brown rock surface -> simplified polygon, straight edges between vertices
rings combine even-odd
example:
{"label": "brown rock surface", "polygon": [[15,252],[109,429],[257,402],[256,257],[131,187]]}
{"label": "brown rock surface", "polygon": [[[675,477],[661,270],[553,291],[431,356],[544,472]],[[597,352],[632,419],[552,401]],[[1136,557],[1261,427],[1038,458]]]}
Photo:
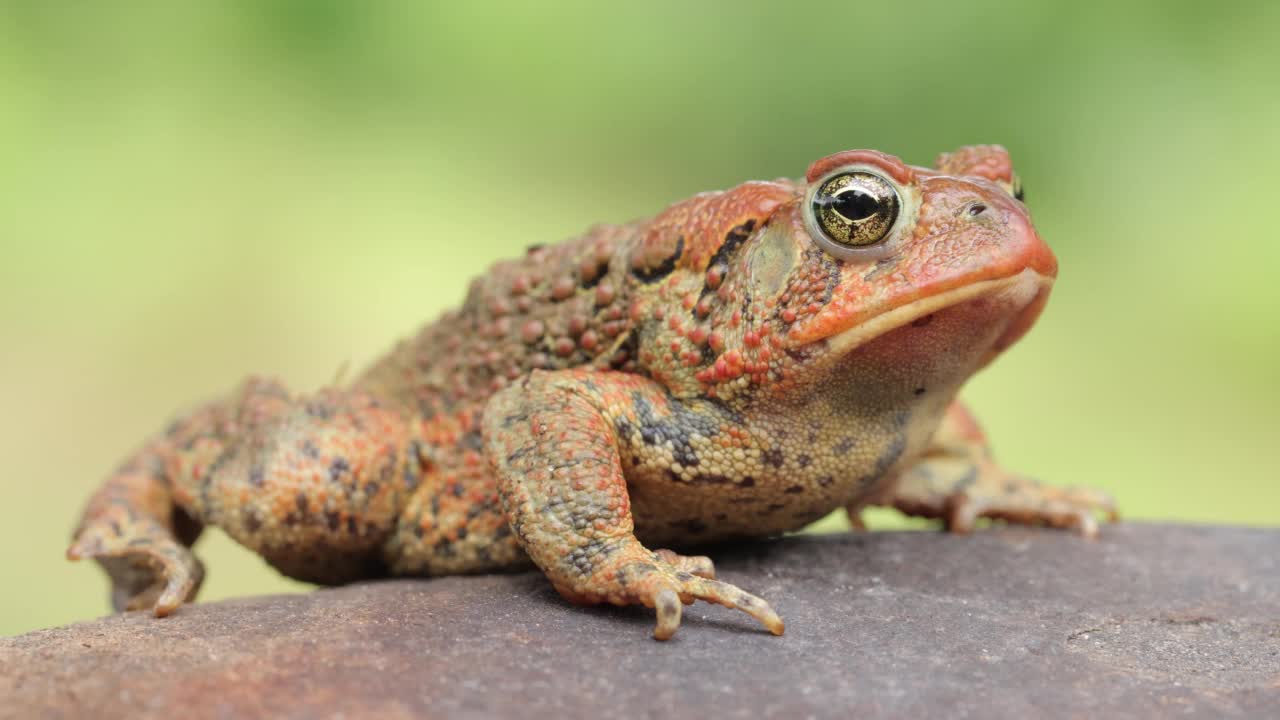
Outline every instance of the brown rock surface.
{"label": "brown rock surface", "polygon": [[639,609],[577,609],[562,601],[538,574],[388,581],[290,596],[270,596],[191,606],[162,621],[136,612],[0,640],[0,717],[561,717],[1223,717],[1280,717],[1280,531],[1125,524],[1105,528],[1097,543],[1054,531],[999,529],[959,538],[930,532],[794,538],[714,553],[721,576],[772,601],[788,624],[785,637],[771,637],[741,613],[702,604],[687,609],[683,626],[670,643],[651,640],[652,612]]}

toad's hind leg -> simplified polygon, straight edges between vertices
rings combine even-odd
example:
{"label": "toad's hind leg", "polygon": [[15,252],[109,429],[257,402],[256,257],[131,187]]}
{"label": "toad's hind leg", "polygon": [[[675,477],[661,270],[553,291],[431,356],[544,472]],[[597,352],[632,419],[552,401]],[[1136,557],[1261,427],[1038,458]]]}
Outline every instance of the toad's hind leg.
{"label": "toad's hind leg", "polygon": [[92,556],[108,575],[111,585],[111,604],[116,611],[153,608],[156,615],[164,616],[195,596],[205,575],[203,565],[188,549],[201,531],[201,526],[173,504],[154,448],[147,448],[113,475],[90,501],[66,555],[73,561]]}
{"label": "toad's hind leg", "polygon": [[[1114,500],[1107,494],[1093,489],[1053,487],[1008,471],[992,460],[984,434],[965,407],[956,401],[950,407],[924,456],[914,465],[905,469],[881,504],[890,505],[907,514],[942,519],[952,532],[969,532],[980,517],[1006,520],[1013,523],[1046,525],[1073,529],[1090,538],[1098,533],[1096,514],[1102,512],[1114,520],[1117,515]],[[860,507],[850,506],[850,520],[857,526]]]}
{"label": "toad's hind leg", "polygon": [[111,581],[111,602],[116,611],[152,608],[157,616],[165,616],[196,595],[204,576],[203,566],[189,549],[204,525],[193,518],[195,508],[180,501],[185,489],[180,478],[200,474],[220,457],[234,434],[238,408],[247,405],[268,409],[285,397],[283,389],[271,382],[250,380],[228,401],[211,403],[170,424],[169,428],[124,463],[89,500],[66,554],[69,559],[94,558],[103,568]]}
{"label": "toad's hind leg", "polygon": [[783,634],[783,622],[766,602],[731,585],[710,578],[715,573],[709,558],[680,556],[668,550],[649,551],[635,537],[626,480],[623,475],[617,427],[622,423],[641,424],[635,409],[642,405],[657,416],[669,413],[674,400],[652,381],[635,375],[581,370],[536,373],[490,398],[483,417],[485,451],[496,474],[504,512],[521,545],[564,597],[576,603],[639,604],[657,609],[656,639],[669,639],[679,626],[683,605],[699,599],[742,610],[760,621],[772,634]]}
{"label": "toad's hind leg", "polygon": [[317,582],[342,582],[369,574],[380,566],[378,549],[398,512],[402,473],[407,472],[407,422],[362,392],[328,389],[295,399],[275,381],[249,380],[227,398],[207,404],[174,423],[113,475],[90,501],[67,554],[71,559],[95,558],[110,576],[115,609],[152,609],[162,617],[194,597],[205,572],[188,548],[204,525],[217,525],[289,576]]}

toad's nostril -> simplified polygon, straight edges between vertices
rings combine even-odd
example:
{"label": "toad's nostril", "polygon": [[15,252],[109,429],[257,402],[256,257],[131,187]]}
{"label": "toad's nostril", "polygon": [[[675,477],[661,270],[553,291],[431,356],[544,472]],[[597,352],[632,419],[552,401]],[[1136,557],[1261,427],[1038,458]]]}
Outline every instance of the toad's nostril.
{"label": "toad's nostril", "polygon": [[975,217],[981,214],[987,210],[987,205],[982,203],[974,203],[968,207],[968,213],[970,217]]}

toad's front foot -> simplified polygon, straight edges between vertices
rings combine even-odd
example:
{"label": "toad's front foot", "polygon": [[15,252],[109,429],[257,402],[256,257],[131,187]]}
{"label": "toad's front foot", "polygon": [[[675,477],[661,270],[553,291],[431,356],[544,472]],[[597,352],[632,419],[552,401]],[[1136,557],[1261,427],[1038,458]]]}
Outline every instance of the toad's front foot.
{"label": "toad's front foot", "polygon": [[111,508],[113,512],[99,517],[80,530],[66,554],[70,560],[94,557],[108,574],[112,582],[111,598],[116,611],[151,609],[157,617],[166,616],[195,596],[204,577],[204,568],[201,562],[165,528],[151,519],[134,515],[121,508]]}
{"label": "toad's front foot", "polygon": [[[949,408],[928,449],[917,463],[905,469],[886,495],[872,502],[892,506],[909,515],[942,519],[951,532],[964,533],[972,530],[978,518],[999,519],[1014,523],[1075,529],[1087,538],[1098,534],[1097,516],[1101,512],[1114,522],[1118,517],[1115,501],[1107,493],[1091,489],[1054,487],[1006,470],[993,460],[984,434],[966,408],[956,401]],[[861,503],[848,507],[851,522],[859,528]]]}
{"label": "toad's front foot", "polygon": [[654,608],[658,617],[653,636],[660,641],[670,639],[679,627],[682,616],[682,605],[690,605],[697,599],[740,610],[755,618],[773,635],[783,635],[784,623],[767,602],[730,584],[714,580],[714,570],[709,558],[681,556],[669,550],[648,551],[633,539],[622,543],[603,566],[572,584],[562,581],[556,583],[556,589],[567,599],[578,604],[594,604],[606,601],[616,605],[638,604]]}
{"label": "toad's front foot", "polygon": [[904,475],[895,491],[892,505],[906,514],[942,519],[951,532],[970,533],[978,518],[998,519],[1018,524],[1039,525],[1072,529],[1091,539],[1098,534],[1097,514],[1102,513],[1113,522],[1118,516],[1116,505],[1110,494],[1087,488],[1064,488],[1043,484],[1033,479],[1008,472],[993,464],[965,466],[937,465],[924,462]]}

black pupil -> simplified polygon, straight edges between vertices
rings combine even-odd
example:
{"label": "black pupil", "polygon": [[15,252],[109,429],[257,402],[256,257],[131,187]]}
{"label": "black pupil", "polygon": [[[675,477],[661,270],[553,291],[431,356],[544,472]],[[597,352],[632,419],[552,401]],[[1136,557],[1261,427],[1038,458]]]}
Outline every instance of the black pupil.
{"label": "black pupil", "polygon": [[862,220],[877,214],[880,210],[880,202],[877,197],[863,190],[855,188],[850,188],[834,197],[830,207],[842,216],[852,221]]}

